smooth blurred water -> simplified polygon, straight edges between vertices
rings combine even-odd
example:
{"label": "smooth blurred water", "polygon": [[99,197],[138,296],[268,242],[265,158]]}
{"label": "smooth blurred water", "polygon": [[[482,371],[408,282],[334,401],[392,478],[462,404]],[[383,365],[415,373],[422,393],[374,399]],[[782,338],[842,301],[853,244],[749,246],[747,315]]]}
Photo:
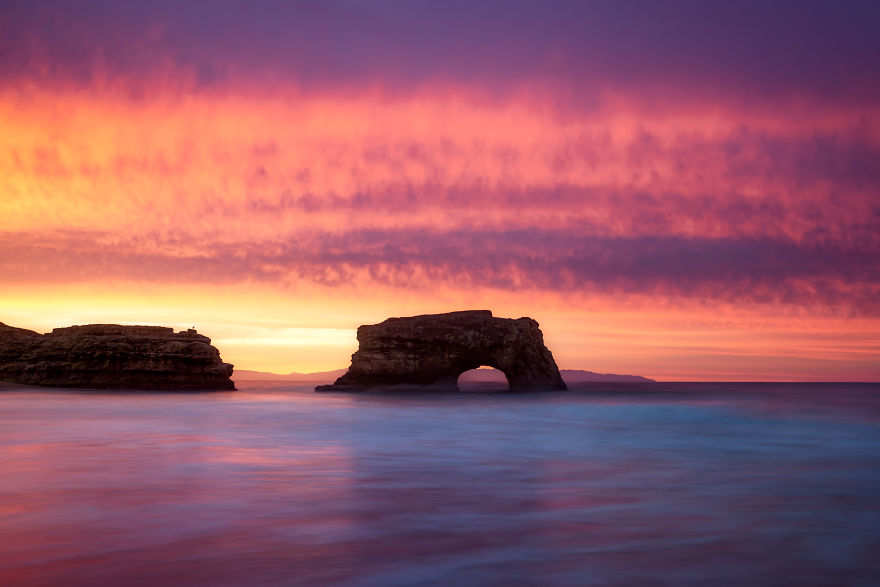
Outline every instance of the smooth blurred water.
{"label": "smooth blurred water", "polygon": [[304,386],[244,382],[237,393],[122,393],[0,388],[0,585],[880,585],[880,390],[877,385],[705,384],[623,386],[528,394],[319,394]]}

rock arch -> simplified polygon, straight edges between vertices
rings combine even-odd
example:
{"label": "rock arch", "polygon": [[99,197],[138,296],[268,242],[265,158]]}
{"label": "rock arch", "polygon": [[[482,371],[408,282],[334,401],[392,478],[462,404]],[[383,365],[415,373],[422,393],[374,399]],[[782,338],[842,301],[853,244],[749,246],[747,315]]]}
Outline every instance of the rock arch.
{"label": "rock arch", "polygon": [[509,382],[505,374],[498,370],[493,369],[488,366],[480,366],[478,369],[465,371],[458,376],[457,381],[457,386],[460,391],[492,391],[509,390]]}
{"label": "rock arch", "polygon": [[543,335],[536,321],[526,317],[515,319],[495,318],[489,310],[470,310],[450,313],[388,319],[380,324],[359,326],[357,333],[359,348],[353,356],[349,370],[332,385],[318,386],[318,391],[343,390],[393,385],[457,387],[457,379],[462,372],[484,365],[498,369],[506,375],[511,390],[530,389],[567,389],[551,353],[544,344]]}

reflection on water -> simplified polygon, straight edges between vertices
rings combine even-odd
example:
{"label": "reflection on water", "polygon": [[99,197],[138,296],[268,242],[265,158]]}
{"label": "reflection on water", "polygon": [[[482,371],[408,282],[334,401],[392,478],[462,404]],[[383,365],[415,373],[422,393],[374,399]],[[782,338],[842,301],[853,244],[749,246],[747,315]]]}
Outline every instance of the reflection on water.
{"label": "reflection on water", "polygon": [[110,393],[0,388],[0,585],[278,585],[301,584],[392,585],[475,584],[549,585],[620,584],[793,585],[876,584],[880,573],[880,392],[872,385],[715,385],[593,386],[569,392],[518,394],[315,394],[309,386],[245,383],[240,392],[196,394]]}

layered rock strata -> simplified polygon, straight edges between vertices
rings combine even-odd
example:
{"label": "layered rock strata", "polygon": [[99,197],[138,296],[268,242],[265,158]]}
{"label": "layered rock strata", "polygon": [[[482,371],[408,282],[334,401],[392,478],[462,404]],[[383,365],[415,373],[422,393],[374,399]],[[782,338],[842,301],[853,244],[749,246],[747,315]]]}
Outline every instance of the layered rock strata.
{"label": "layered rock strata", "polygon": [[54,329],[51,333],[44,334],[0,324],[0,379],[32,385],[112,389],[163,390],[235,390],[231,377],[233,365],[222,362],[218,349],[211,345],[211,340],[192,329],[175,333],[172,328],[152,326],[89,325]]}
{"label": "layered rock strata", "polygon": [[489,310],[473,310],[440,314],[388,319],[378,324],[360,326],[357,331],[358,349],[347,372],[333,384],[316,387],[317,391],[354,390],[373,387],[398,386],[440,386],[456,389],[459,374],[481,366],[493,367],[505,373],[511,390],[532,389],[567,389],[552,355],[544,344],[543,335],[536,321],[526,317],[515,319],[495,318]]}

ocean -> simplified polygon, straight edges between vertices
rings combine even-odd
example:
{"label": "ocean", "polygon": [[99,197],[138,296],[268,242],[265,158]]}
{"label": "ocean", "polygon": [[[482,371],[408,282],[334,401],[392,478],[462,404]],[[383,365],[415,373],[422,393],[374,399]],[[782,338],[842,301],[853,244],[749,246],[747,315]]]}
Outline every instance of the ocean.
{"label": "ocean", "polygon": [[239,382],[239,392],[151,393],[35,389],[6,384],[0,391],[0,585],[213,585],[456,585],[880,585],[880,386],[873,384],[687,384],[583,385],[567,392],[491,393],[491,386],[468,393],[314,393],[311,384]]}

